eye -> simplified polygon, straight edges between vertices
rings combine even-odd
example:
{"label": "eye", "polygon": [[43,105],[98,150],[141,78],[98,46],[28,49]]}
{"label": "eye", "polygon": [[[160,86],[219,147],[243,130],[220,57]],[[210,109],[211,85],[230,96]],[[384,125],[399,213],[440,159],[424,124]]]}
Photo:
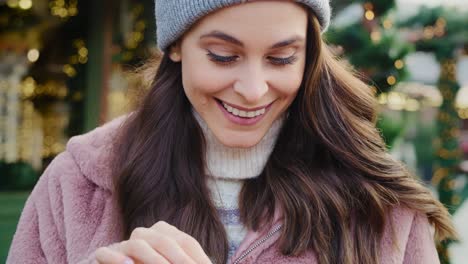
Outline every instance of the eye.
{"label": "eye", "polygon": [[208,52],[207,55],[211,58],[209,59],[217,63],[224,65],[228,65],[232,63],[236,60],[238,56],[220,56],[215,54],[208,50],[206,51]]}
{"label": "eye", "polygon": [[283,58],[269,57],[273,64],[279,66],[284,66],[290,64],[292,64],[298,59],[297,56],[292,55],[292,56],[285,58]]}
{"label": "eye", "polygon": [[[219,64],[227,66],[235,62],[238,57],[239,56],[223,56],[217,55],[208,50],[207,51],[207,55],[211,58],[209,59]],[[289,64],[293,64],[298,58],[294,55],[291,56],[286,58],[268,57],[274,66],[284,66]]]}

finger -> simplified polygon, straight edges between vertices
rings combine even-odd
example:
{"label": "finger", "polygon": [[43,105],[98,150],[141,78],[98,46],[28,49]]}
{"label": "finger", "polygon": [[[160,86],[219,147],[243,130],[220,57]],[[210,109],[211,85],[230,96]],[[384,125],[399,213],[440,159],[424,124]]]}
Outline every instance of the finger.
{"label": "finger", "polygon": [[174,237],[180,247],[197,263],[204,264],[211,263],[210,259],[209,258],[201,246],[196,239],[189,235],[185,233],[182,233]]}
{"label": "finger", "polygon": [[185,251],[173,238],[169,237],[161,232],[151,229],[144,230],[137,230],[132,233],[134,239],[138,239],[146,241],[151,247],[165,257],[169,262],[173,263],[196,264],[195,260],[185,252]]}
{"label": "finger", "polygon": [[170,264],[170,262],[163,256],[150,246],[147,241],[140,239],[130,239],[130,240],[122,242],[120,249],[122,253],[126,255],[131,257],[137,261],[147,264]]}
{"label": "finger", "polygon": [[129,264],[133,263],[132,260],[127,257],[123,254],[117,251],[115,251],[106,247],[100,247],[102,248],[98,248],[95,252],[95,257],[98,263],[101,264]]}
{"label": "finger", "polygon": [[187,255],[197,263],[212,263],[208,257],[199,243],[196,239],[184,232],[178,229],[174,226],[167,223],[163,221],[159,221],[150,228],[151,230],[155,230],[164,234],[168,237],[174,239],[177,243],[184,251]]}

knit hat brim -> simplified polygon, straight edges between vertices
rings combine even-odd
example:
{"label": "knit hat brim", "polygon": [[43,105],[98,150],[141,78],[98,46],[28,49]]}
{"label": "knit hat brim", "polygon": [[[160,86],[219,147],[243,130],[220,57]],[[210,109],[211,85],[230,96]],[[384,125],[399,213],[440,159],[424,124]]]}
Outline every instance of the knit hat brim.
{"label": "knit hat brim", "polygon": [[[155,9],[158,47],[165,53],[167,48],[175,41],[179,39],[190,27],[203,17],[219,9],[248,2],[248,0],[155,0]],[[331,16],[331,9],[329,4],[329,0],[295,0],[295,2],[306,5],[313,13],[319,21],[322,33],[326,31],[329,25]]]}

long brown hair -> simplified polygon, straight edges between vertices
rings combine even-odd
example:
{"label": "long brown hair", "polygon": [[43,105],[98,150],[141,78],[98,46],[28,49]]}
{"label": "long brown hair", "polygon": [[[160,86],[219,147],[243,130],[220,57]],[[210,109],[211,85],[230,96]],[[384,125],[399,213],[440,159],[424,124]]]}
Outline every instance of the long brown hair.
{"label": "long brown hair", "polygon": [[[250,229],[258,230],[263,219],[272,220],[276,205],[283,209],[284,225],[279,241],[281,252],[288,255],[299,255],[309,248],[318,252],[319,263],[379,263],[379,245],[390,209],[397,206],[403,206],[425,215],[435,227],[436,235],[439,240],[456,235],[447,210],[402,164],[391,157],[376,127],[376,101],[372,90],[357,78],[350,69],[333,56],[322,40],[316,18],[311,14],[308,21],[306,67],[303,80],[297,96],[290,107],[288,116],[265,168],[259,177],[246,180],[240,195],[241,220]],[[204,171],[205,143],[202,131],[190,111],[191,106],[183,90],[180,63],[173,63],[165,53],[157,65],[157,71],[149,90],[136,110],[129,117],[116,142],[116,153],[114,162],[115,186],[123,218],[125,240],[129,237],[133,229],[140,226],[149,227],[161,219],[194,237],[216,263],[226,263],[228,246],[226,233],[211,200]]]}

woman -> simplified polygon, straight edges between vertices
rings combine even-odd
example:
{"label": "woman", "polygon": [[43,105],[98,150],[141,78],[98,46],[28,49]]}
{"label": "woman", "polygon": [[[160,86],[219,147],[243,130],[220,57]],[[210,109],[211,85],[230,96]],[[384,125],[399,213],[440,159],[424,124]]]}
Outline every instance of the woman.
{"label": "woman", "polygon": [[45,172],[26,203],[9,255],[8,263],[326,263],[439,263],[429,223],[434,225],[436,239],[454,237],[455,233],[447,211],[400,163],[391,158],[375,126],[376,104],[372,91],[332,57],[320,36],[329,24],[330,10],[328,0],[288,1],[249,1],[230,0],[194,1],[156,1],[158,44],[164,53],[151,88],[136,111],[83,135],[71,139],[65,152],[59,155]]}

